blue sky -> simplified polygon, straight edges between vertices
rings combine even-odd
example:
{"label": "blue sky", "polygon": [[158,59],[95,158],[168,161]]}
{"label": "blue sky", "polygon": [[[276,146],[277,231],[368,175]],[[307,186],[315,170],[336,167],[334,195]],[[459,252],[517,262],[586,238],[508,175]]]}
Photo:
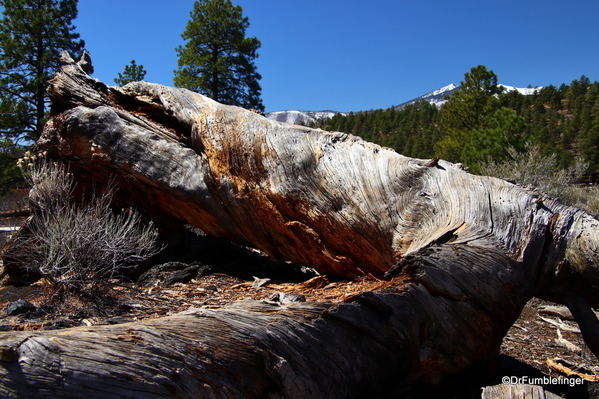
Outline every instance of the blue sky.
{"label": "blue sky", "polygon": [[[481,64],[497,73],[500,83],[519,87],[568,84],[584,74],[594,82],[599,77],[599,0],[408,0],[233,0],[233,4],[240,5],[251,24],[246,36],[256,36],[262,43],[256,63],[261,76],[262,98],[267,112],[292,109],[354,111],[384,108],[401,103],[451,83],[458,84],[471,67]],[[176,47],[183,43],[182,36],[195,0],[80,0],[79,17],[74,22],[91,55],[95,69],[94,77],[112,85],[117,75],[133,59],[148,71],[145,80],[171,86],[177,63]]]}

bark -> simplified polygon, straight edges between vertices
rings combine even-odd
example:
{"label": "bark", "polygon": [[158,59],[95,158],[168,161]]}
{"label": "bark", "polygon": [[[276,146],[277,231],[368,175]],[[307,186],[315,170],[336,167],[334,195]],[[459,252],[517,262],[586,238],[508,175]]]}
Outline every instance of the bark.
{"label": "bark", "polygon": [[483,388],[481,398],[484,399],[558,399],[562,397],[548,391],[544,390],[543,387],[535,385],[526,385],[522,384],[516,385],[507,385],[497,385]]}
{"label": "bark", "polygon": [[[300,398],[399,397],[416,383],[435,383],[445,376],[474,364],[486,362],[495,355],[502,338],[522,307],[522,293],[515,285],[528,272],[494,248],[480,255],[477,248],[441,245],[426,253],[406,257],[403,263],[411,277],[395,278],[377,292],[365,292],[354,298],[352,304],[310,303],[281,306],[246,300],[218,310],[196,309],[166,318],[112,326],[82,327],[59,331],[6,333],[0,342],[4,355],[1,367],[0,396],[5,397],[92,397],[155,398],[162,397],[207,398],[211,397],[278,398],[283,397]],[[456,264],[467,267],[481,258],[485,262],[468,273],[453,272]],[[486,279],[498,270],[503,270],[488,283],[473,284],[472,273]],[[428,276],[443,276],[444,284],[442,288],[429,286]]]}
{"label": "bark", "polygon": [[495,357],[503,337],[533,294],[559,302],[567,299],[573,314],[582,314],[592,338],[592,321],[574,298],[581,296],[592,306],[599,306],[597,259],[597,220],[575,208],[568,207],[501,180],[469,174],[447,161],[411,159],[353,136],[279,123],[240,108],[222,105],[193,92],[144,82],[131,83],[121,88],[108,86],[86,75],[81,66],[64,56],[63,66],[51,82],[52,116],[35,148],[47,151],[52,158],[67,161],[82,187],[91,181],[106,182],[112,175],[119,186],[115,201],[136,206],[167,230],[189,223],[214,236],[259,248],[278,261],[309,265],[325,275],[347,278],[369,275],[388,279],[376,292],[365,292],[344,304],[316,303],[282,306],[244,301],[219,310],[196,310],[167,318],[115,326],[71,329],[60,332],[12,333],[3,335],[0,392],[9,398],[36,393],[42,397],[297,397],[386,397],[403,394],[416,383],[435,383],[446,376]]}

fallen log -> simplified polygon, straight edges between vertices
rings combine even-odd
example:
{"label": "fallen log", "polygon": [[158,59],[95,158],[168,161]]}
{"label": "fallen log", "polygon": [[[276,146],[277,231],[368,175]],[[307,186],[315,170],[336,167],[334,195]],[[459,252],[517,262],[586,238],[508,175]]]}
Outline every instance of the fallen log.
{"label": "fallen log", "polygon": [[562,397],[544,389],[542,387],[537,385],[521,384],[515,384],[511,385],[500,385],[485,387],[482,392],[481,399],[558,399]]}
{"label": "fallen log", "polygon": [[404,394],[417,383],[433,384],[451,374],[488,361],[498,353],[501,340],[532,295],[566,304],[580,323],[585,338],[597,355],[595,320],[589,306],[599,306],[597,252],[599,222],[587,214],[498,179],[468,174],[449,162],[412,159],[347,134],[327,132],[275,122],[240,108],[222,105],[193,92],[142,82],[112,88],[88,76],[80,64],[63,55],[63,66],[50,83],[52,114],[35,149],[68,163],[81,187],[114,178],[118,187],[115,202],[134,205],[167,231],[189,223],[211,235],[259,248],[278,261],[309,265],[325,275],[347,278],[371,275],[389,280],[374,292],[365,292],[342,304],[314,303],[280,306],[244,301],[219,310],[194,310],[172,317],[106,327],[81,327],[58,332],[4,333],[1,340],[0,393],[9,398],[34,394],[39,397],[364,397],[390,397]]}
{"label": "fallen log", "polygon": [[492,279],[493,286],[486,284],[472,285],[473,277],[455,275],[452,270],[456,265],[469,264],[481,258],[476,248],[439,246],[434,252],[405,257],[405,267],[413,270],[413,275],[444,275],[446,280],[443,295],[430,293],[428,283],[396,278],[378,292],[365,292],[353,298],[351,303],[305,303],[283,306],[249,300],[235,303],[222,309],[195,309],[170,317],[111,326],[81,327],[55,331],[5,333],[0,341],[2,351],[0,397],[15,395],[42,397],[97,397],[150,398],[183,397],[303,398],[394,397],[405,394],[413,384],[438,382],[445,376],[478,363],[483,364],[495,354],[502,338],[518,315],[522,291],[504,288],[524,278],[521,274],[528,272],[493,248],[483,256],[484,264],[472,271],[484,278],[498,269],[515,269]]}

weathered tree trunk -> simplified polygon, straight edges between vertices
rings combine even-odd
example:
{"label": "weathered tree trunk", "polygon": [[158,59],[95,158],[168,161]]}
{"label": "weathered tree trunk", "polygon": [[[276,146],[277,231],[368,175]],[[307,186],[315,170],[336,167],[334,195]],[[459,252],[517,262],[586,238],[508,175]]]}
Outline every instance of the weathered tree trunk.
{"label": "weathered tree trunk", "polygon": [[[154,320],[110,326],[72,328],[62,331],[6,333],[0,342],[4,352],[1,368],[0,396],[69,397],[184,398],[217,397],[249,398],[282,397],[303,398],[398,397],[416,382],[435,383],[445,376],[477,363],[484,363],[495,355],[502,338],[522,308],[525,295],[519,282],[529,278],[527,269],[492,247],[481,255],[478,248],[441,245],[429,251],[405,258],[406,279],[396,278],[380,291],[361,293],[351,304],[309,303],[286,306],[271,305],[250,300],[239,302],[219,310],[196,309],[174,316]],[[428,281],[431,276],[443,279],[443,286],[432,287]],[[466,272],[454,269],[456,265],[468,267],[479,261],[479,265]]]}
{"label": "weathered tree trunk", "polygon": [[562,397],[545,390],[541,386],[520,384],[518,385],[500,385],[485,387],[482,392],[481,399],[559,399]]}
{"label": "weathered tree trunk", "polygon": [[244,109],[222,105],[190,91],[141,82],[112,88],[86,75],[81,67],[63,55],[64,66],[51,82],[52,116],[37,147],[56,159],[66,160],[81,185],[116,177],[118,201],[135,205],[166,229],[189,223],[212,235],[260,248],[275,259],[312,266],[324,274],[348,278],[370,274],[390,280],[375,292],[366,292],[343,304],[311,303],[281,307],[255,302],[241,302],[220,310],[196,310],[171,317],[116,326],[72,329],[57,332],[3,334],[0,392],[10,398],[35,393],[39,397],[295,397],[387,397],[400,394],[417,382],[430,383],[495,356],[505,333],[532,295],[565,302],[590,325],[584,339],[596,340],[592,320],[582,308],[599,305],[597,285],[597,221],[581,211],[538,196],[502,180],[471,175],[444,161],[411,159],[353,136],[276,123]]}

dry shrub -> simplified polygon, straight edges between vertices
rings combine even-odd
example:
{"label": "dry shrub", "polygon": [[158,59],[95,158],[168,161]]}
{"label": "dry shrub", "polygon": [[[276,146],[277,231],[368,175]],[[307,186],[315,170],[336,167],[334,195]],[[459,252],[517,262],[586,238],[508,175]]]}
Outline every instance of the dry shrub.
{"label": "dry shrub", "polygon": [[140,214],[134,210],[124,210],[115,215],[110,207],[113,191],[110,187],[101,194],[94,194],[88,203],[75,203],[73,196],[73,190],[75,186],[72,175],[68,173],[62,165],[55,163],[51,164],[39,161],[27,163],[27,177],[33,186],[29,199],[33,216],[27,223],[26,232],[17,237],[6,256],[29,272],[42,276],[51,283],[53,293],[59,298],[66,299],[70,294],[77,293],[97,294],[106,286],[109,280],[125,269],[130,268],[156,254],[159,250],[156,244],[157,231],[151,224],[144,227],[140,222]]}
{"label": "dry shrub", "polygon": [[481,174],[498,177],[541,192],[550,197],[559,199],[562,203],[584,209],[595,216],[599,216],[599,187],[582,187],[574,184],[584,173],[588,166],[583,159],[577,159],[574,166],[564,169],[559,168],[555,154],[547,156],[542,155],[538,146],[526,144],[526,152],[520,153],[513,149],[509,149],[509,159],[503,162],[497,163],[491,160],[481,165]]}

